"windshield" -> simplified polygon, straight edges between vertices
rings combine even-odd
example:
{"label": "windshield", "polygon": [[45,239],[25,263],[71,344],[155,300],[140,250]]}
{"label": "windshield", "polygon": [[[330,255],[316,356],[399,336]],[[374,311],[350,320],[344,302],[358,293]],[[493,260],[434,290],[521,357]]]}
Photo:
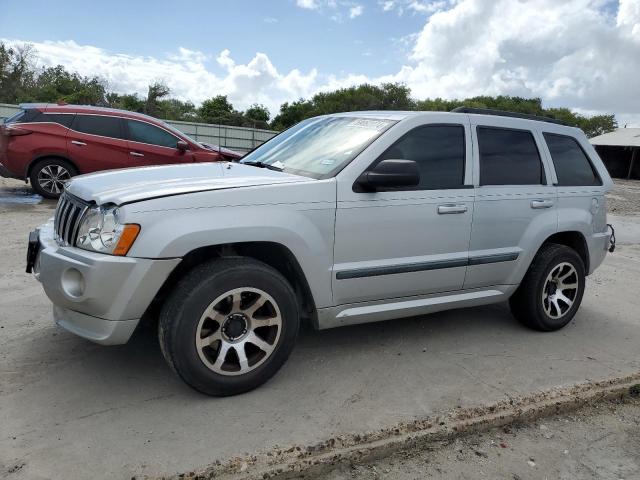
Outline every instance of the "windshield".
{"label": "windshield", "polygon": [[244,157],[240,163],[260,163],[273,166],[286,172],[307,176],[318,179],[333,176],[385,131],[396,122],[389,120],[339,116],[341,117],[324,117],[308,119],[283,132]]}
{"label": "windshield", "polygon": [[24,110],[20,110],[13,115],[7,118],[5,118],[3,123],[6,124],[14,123],[18,121],[25,115],[25,111]]}

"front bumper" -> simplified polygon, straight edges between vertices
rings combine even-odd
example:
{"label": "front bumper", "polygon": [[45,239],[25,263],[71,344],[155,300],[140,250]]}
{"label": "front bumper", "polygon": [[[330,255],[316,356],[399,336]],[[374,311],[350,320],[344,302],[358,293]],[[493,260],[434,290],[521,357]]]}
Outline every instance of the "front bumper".
{"label": "front bumper", "polygon": [[87,251],[73,247],[60,247],[53,238],[53,221],[40,227],[39,238],[41,246],[34,264],[34,275],[42,284],[45,292],[54,305],[54,317],[57,324],[73,333],[98,343],[109,345],[122,344],[127,342],[145,311],[170,273],[181,260],[177,258],[162,260],[113,256]]}

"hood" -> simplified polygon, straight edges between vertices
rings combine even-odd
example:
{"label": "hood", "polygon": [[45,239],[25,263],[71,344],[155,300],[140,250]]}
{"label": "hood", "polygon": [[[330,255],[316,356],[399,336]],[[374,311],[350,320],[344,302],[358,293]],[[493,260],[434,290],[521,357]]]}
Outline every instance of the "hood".
{"label": "hood", "polygon": [[94,201],[99,205],[109,203],[120,205],[153,198],[197,192],[215,190],[266,185],[308,181],[308,178],[287,173],[230,162],[217,162],[213,163],[197,163],[177,165],[144,167],[114,170],[74,177],[66,184],[66,190],[73,195],[86,201]]}

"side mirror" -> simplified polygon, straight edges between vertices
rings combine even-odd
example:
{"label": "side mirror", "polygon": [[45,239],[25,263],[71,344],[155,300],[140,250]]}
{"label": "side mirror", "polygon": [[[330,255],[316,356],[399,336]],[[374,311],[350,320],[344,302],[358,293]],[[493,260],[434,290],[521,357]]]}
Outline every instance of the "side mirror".
{"label": "side mirror", "polygon": [[181,140],[177,142],[176,147],[178,150],[183,152],[189,149],[189,146],[187,142]]}
{"label": "side mirror", "polygon": [[372,170],[364,172],[358,179],[357,183],[364,191],[373,191],[381,189],[397,187],[412,187],[418,185],[420,181],[420,175],[418,166],[416,162],[412,160],[390,159],[379,162]]}

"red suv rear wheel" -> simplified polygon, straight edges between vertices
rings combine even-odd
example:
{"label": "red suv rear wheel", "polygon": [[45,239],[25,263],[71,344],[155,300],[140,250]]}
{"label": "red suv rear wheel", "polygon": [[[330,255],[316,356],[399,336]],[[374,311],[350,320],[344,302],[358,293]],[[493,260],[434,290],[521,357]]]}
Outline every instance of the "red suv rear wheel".
{"label": "red suv rear wheel", "polygon": [[64,183],[74,176],[78,173],[75,167],[69,162],[65,160],[57,158],[41,159],[31,170],[30,176],[30,180],[32,187],[37,193],[46,198],[55,199],[59,197],[64,188]]}

